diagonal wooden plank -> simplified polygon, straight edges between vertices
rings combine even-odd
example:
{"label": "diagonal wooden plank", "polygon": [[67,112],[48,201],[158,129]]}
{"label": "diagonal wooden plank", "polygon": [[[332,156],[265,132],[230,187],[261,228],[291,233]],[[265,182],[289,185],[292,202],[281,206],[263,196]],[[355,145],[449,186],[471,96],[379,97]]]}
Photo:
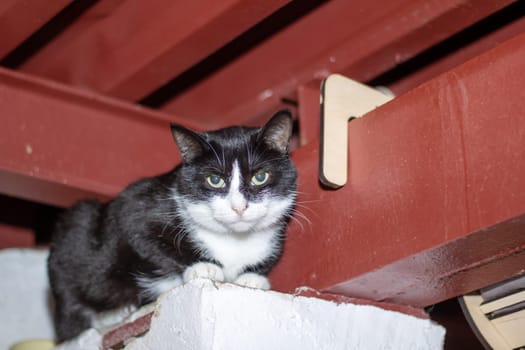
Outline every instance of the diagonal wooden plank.
{"label": "diagonal wooden plank", "polygon": [[298,86],[325,77],[331,73],[344,73],[357,81],[366,81],[382,73],[462,29],[513,2],[508,0],[453,0],[439,1],[399,0],[386,2],[333,0],[293,24],[195,86],[177,96],[166,104],[162,109],[181,115],[191,115],[198,120],[210,120],[213,116],[220,115],[224,123],[234,123],[256,117],[280,104],[282,98],[294,95]]}
{"label": "diagonal wooden plank", "polygon": [[4,0],[0,2],[0,33],[2,33],[0,37],[0,59],[13,50],[32,34],[70,3],[70,0],[42,1],[20,0]]}
{"label": "diagonal wooden plank", "polygon": [[349,183],[339,191],[330,191],[320,187],[317,176],[318,148],[315,142],[298,150],[294,156],[300,175],[300,210],[312,222],[293,223],[288,235],[284,257],[272,275],[273,285],[278,289],[291,290],[300,285],[351,296],[421,306],[426,306],[483,287],[524,272],[525,243],[525,124],[523,119],[525,75],[515,73],[525,70],[525,37],[524,33],[393,100],[350,124],[349,133]]}
{"label": "diagonal wooden plank", "polygon": [[170,132],[169,121],[183,123],[194,128],[200,128],[191,122],[95,94],[78,91],[59,84],[6,70],[0,68],[0,113],[2,120],[0,131],[0,193],[61,206],[69,205],[81,198],[92,197],[107,198],[116,194],[126,185],[140,177],[158,174],[168,170],[180,160]]}
{"label": "diagonal wooden plank", "polygon": [[217,1],[191,0],[119,1],[101,1],[90,9],[66,31],[55,40],[25,63],[21,68],[26,72],[46,77],[69,84],[81,86],[131,101],[140,99],[215,51],[290,1],[286,0],[252,1],[233,0]]}
{"label": "diagonal wooden plank", "polygon": [[0,223],[0,249],[10,248],[29,247],[35,247],[35,234],[33,230],[26,228]]}

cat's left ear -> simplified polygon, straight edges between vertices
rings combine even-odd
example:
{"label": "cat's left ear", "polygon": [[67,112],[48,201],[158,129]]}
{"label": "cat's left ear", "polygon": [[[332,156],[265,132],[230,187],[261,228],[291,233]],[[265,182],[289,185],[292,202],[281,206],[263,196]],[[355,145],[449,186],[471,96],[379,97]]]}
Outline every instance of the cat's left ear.
{"label": "cat's left ear", "polygon": [[175,142],[178,147],[184,162],[190,162],[196,158],[204,154],[206,147],[205,141],[201,137],[200,135],[180,125],[176,124],[171,124],[171,129]]}
{"label": "cat's left ear", "polygon": [[293,126],[293,120],[291,112],[288,110],[282,110],[278,112],[262,127],[260,137],[267,146],[283,154],[287,154],[289,151],[289,147]]}

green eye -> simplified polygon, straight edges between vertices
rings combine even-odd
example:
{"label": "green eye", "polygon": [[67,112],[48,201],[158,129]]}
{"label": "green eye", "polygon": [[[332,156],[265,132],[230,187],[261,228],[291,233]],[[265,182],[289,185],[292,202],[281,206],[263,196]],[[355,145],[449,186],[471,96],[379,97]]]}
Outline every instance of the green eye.
{"label": "green eye", "polygon": [[269,175],[270,175],[267,171],[261,170],[257,172],[256,172],[252,178],[251,181],[252,184],[256,186],[260,186],[266,183],[269,179]]}
{"label": "green eye", "polygon": [[225,186],[225,182],[220,176],[216,175],[208,175],[206,179],[207,182],[211,187],[217,189],[226,187]]}

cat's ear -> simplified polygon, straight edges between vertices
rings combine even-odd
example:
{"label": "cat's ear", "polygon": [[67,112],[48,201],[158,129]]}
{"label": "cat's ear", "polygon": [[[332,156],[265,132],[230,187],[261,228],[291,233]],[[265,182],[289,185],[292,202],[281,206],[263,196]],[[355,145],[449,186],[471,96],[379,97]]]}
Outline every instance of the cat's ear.
{"label": "cat's ear", "polygon": [[260,132],[260,139],[269,147],[283,154],[288,153],[293,126],[293,120],[291,112],[288,110],[281,110],[274,115],[262,128]]}
{"label": "cat's ear", "polygon": [[171,129],[175,142],[178,147],[184,162],[190,162],[196,158],[204,154],[206,147],[205,141],[201,137],[200,135],[184,127],[177,124],[171,124]]}

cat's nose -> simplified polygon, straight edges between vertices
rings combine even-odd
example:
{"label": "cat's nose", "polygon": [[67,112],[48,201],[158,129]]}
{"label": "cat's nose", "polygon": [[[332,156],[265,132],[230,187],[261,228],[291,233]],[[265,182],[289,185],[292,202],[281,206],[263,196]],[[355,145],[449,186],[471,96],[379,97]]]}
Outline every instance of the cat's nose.
{"label": "cat's nose", "polygon": [[235,205],[237,206],[232,206],[232,210],[236,212],[239,216],[242,216],[246,209],[247,209],[247,205]]}

